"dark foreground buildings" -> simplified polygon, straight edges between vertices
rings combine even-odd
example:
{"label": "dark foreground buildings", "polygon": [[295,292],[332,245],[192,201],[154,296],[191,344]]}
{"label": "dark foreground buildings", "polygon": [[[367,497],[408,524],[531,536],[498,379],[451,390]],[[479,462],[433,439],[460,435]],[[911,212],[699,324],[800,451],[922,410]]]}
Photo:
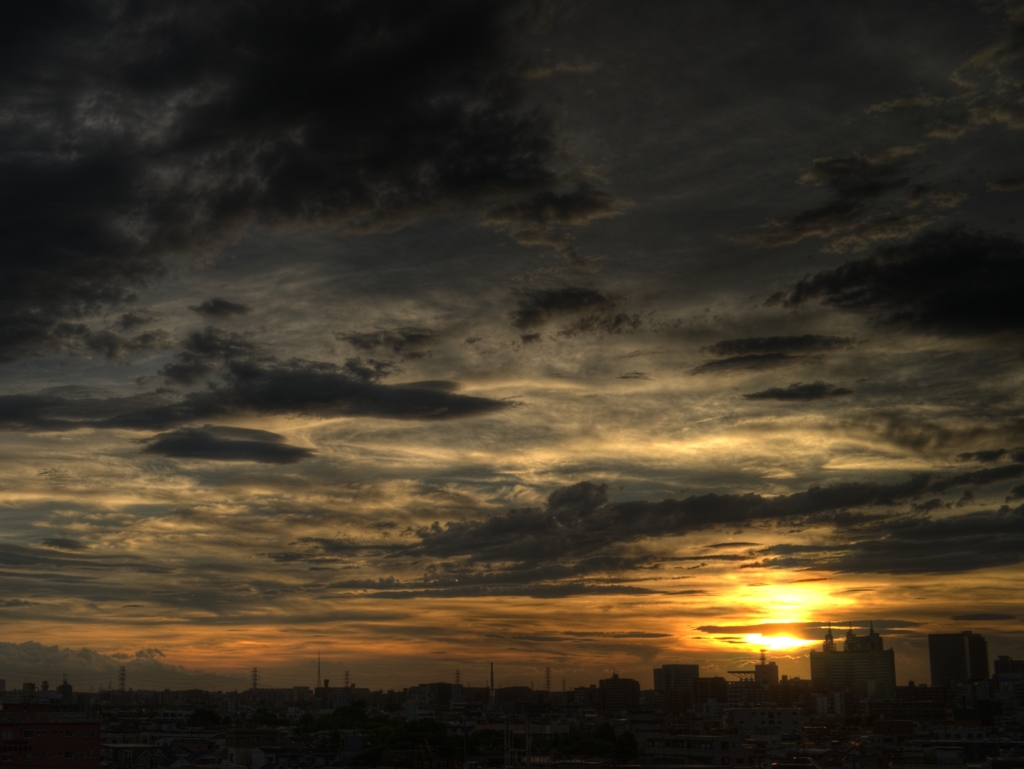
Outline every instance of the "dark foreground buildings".
{"label": "dark foreground buildings", "polygon": [[987,645],[985,638],[970,631],[953,634],[929,634],[929,654],[931,681],[932,687],[944,687],[962,683],[971,683],[985,680],[990,676]]}
{"label": "dark foreground buildings", "polygon": [[895,656],[892,648],[884,649],[882,637],[875,632],[872,625],[867,636],[856,636],[851,628],[846,635],[842,651],[837,650],[830,626],[827,632],[821,651],[810,651],[810,660],[812,684],[817,691],[850,691],[856,695],[879,698],[891,695],[896,686],[895,667]]}
{"label": "dark foreground buildings", "polygon": [[30,767],[34,769],[99,769],[101,755],[101,720],[82,713],[52,713],[49,705],[30,703],[4,703],[0,715],[0,763]]}

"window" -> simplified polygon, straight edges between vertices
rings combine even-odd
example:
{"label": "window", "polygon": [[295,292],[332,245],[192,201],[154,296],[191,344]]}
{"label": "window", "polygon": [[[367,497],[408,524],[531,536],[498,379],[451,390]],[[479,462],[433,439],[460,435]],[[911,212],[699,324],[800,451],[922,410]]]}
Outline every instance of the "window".
{"label": "window", "polygon": [[63,756],[67,759],[73,759],[74,755],[72,751],[65,751],[65,756]]}
{"label": "window", "polygon": [[88,759],[93,757],[92,756],[92,752],[91,750],[87,750],[83,752],[83,757]]}
{"label": "window", "polygon": [[23,754],[23,760],[26,761],[31,761],[34,755],[30,752]]}
{"label": "window", "polygon": [[13,739],[13,730],[4,730],[0,731],[0,738],[5,739]]}
{"label": "window", "polygon": [[11,762],[13,759],[13,754],[6,753],[8,754],[2,754],[2,762]]}
{"label": "window", "polygon": [[34,731],[29,729],[24,729],[23,732],[23,738],[27,738],[26,739],[34,737]]}
{"label": "window", "polygon": [[94,730],[92,729],[87,729],[85,732],[85,736],[90,737],[94,736]]}
{"label": "window", "polygon": [[66,731],[66,736],[69,737],[74,737],[75,735],[75,731],[70,729]]}

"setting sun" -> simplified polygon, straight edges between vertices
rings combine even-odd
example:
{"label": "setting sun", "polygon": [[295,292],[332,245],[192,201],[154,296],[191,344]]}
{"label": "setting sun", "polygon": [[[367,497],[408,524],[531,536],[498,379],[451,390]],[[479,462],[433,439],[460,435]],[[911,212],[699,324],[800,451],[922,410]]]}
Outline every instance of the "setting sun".
{"label": "setting sun", "polygon": [[758,633],[744,635],[744,640],[756,648],[775,651],[801,648],[819,643],[817,640],[810,640],[799,638],[789,635],[766,635]]}

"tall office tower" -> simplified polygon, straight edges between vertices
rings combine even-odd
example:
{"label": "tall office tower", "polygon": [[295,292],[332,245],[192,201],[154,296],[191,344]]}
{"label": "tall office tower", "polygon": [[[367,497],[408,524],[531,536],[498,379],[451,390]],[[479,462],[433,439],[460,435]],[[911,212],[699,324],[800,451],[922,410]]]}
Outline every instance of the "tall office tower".
{"label": "tall office tower", "polygon": [[599,680],[599,689],[604,711],[616,711],[632,709],[637,707],[639,703],[640,689],[639,682],[633,679],[621,678],[614,672],[612,678]]}
{"label": "tall office tower", "polygon": [[699,666],[690,664],[670,664],[654,669],[654,690],[664,693],[662,699],[666,712],[682,712],[697,704],[698,696]]}
{"label": "tall office tower", "polygon": [[697,693],[697,682],[699,678],[699,666],[690,664],[668,664],[654,670],[654,691],[685,691],[692,692],[695,698]]}
{"label": "tall office tower", "polygon": [[851,627],[846,635],[843,651],[837,651],[831,628],[827,631],[821,651],[810,651],[812,685],[819,691],[849,691],[864,696],[884,697],[895,692],[895,658],[893,649],[883,649],[883,638],[875,632],[872,625],[867,636],[856,636]]}
{"label": "tall office tower", "polygon": [[967,630],[957,634],[929,634],[929,655],[932,686],[948,686],[958,683],[966,683],[984,680],[990,677],[989,670],[987,643],[984,637]]}
{"label": "tall office tower", "polygon": [[756,684],[771,685],[779,683],[779,673],[777,663],[767,661],[765,650],[762,649],[760,655],[760,664],[755,664],[754,680]]}

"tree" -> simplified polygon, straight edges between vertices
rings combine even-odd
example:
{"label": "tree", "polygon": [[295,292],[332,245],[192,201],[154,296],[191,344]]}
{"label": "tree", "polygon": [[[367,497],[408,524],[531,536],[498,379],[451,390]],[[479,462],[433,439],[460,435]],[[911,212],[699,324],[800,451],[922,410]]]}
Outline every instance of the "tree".
{"label": "tree", "polygon": [[639,750],[637,740],[631,731],[625,731],[616,738],[614,746],[614,759],[617,761],[627,761],[638,756]]}
{"label": "tree", "polygon": [[219,725],[221,721],[219,714],[214,710],[207,708],[196,708],[191,715],[189,719],[189,725],[195,727],[200,727],[205,728]]}

